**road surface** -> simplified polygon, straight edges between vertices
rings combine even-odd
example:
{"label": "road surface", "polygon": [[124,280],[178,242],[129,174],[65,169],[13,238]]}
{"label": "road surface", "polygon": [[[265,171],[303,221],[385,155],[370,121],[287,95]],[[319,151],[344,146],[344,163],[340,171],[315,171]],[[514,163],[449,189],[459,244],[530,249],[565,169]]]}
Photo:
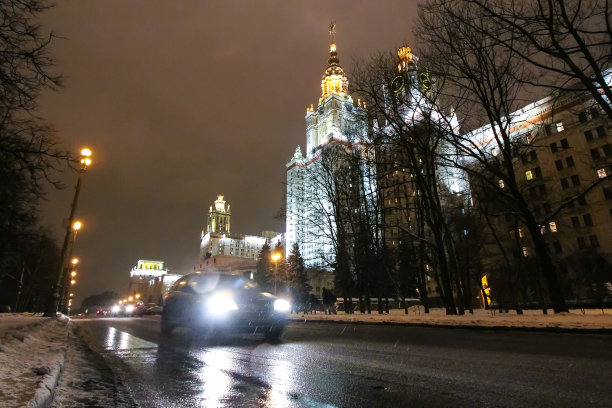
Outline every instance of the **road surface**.
{"label": "road surface", "polygon": [[159,334],[159,316],[139,318],[95,318],[74,320],[80,332],[93,347],[99,351],[128,387],[134,400],[142,407],[487,407],[610,407],[612,384],[612,335],[601,335],[364,325],[352,325],[306,322],[291,322],[279,343],[269,344],[251,336],[240,336],[220,342],[182,329],[170,336]]}

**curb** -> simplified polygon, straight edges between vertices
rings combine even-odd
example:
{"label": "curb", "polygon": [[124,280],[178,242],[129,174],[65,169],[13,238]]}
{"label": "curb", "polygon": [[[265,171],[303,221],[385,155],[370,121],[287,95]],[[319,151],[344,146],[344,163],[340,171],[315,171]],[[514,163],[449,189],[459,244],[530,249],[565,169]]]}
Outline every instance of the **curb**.
{"label": "curb", "polygon": [[493,325],[489,326],[476,325],[435,323],[415,322],[398,322],[376,321],[350,321],[338,319],[330,320],[332,319],[306,319],[290,318],[290,322],[334,324],[374,325],[394,326],[415,327],[435,328],[456,329],[463,329],[480,331],[485,330],[492,330],[540,332],[563,333],[586,334],[604,334],[608,335],[612,334],[612,328],[595,328],[591,329],[579,328],[555,327],[516,326]]}
{"label": "curb", "polygon": [[55,320],[59,321],[66,320],[63,347],[58,359],[54,361],[49,374],[45,375],[39,383],[34,393],[33,397],[26,405],[26,407],[37,408],[50,408],[54,398],[56,388],[59,383],[60,376],[63,370],[65,360],[68,348],[68,335],[70,320],[65,315],[60,315],[54,318],[49,318],[48,322]]}

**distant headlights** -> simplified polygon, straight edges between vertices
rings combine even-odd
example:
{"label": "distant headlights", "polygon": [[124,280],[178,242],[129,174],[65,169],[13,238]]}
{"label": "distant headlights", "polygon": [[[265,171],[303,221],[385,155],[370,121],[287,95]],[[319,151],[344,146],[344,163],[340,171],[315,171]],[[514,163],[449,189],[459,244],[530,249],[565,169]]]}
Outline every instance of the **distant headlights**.
{"label": "distant headlights", "polygon": [[276,299],[274,303],[274,310],[280,312],[286,312],[290,311],[291,307],[290,303],[286,300],[282,299]]}
{"label": "distant headlights", "polygon": [[224,314],[230,311],[238,310],[238,307],[234,301],[231,296],[225,293],[217,293],[210,298],[207,303],[208,309],[209,312],[216,315]]}
{"label": "distant headlights", "polygon": [[119,313],[121,309],[119,305],[114,305],[113,307],[112,305],[111,311],[114,313]]}
{"label": "distant headlights", "polygon": [[132,313],[134,310],[134,305],[126,305],[125,308],[125,312],[128,313]]}

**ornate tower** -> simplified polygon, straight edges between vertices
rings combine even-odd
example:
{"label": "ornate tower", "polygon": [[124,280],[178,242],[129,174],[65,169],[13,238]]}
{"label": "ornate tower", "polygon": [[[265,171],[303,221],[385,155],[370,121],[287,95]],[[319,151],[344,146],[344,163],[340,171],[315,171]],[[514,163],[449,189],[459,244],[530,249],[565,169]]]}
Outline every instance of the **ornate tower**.
{"label": "ornate tower", "polygon": [[208,217],[206,233],[230,234],[230,205],[225,202],[223,195],[219,195],[213,206],[210,207]]}

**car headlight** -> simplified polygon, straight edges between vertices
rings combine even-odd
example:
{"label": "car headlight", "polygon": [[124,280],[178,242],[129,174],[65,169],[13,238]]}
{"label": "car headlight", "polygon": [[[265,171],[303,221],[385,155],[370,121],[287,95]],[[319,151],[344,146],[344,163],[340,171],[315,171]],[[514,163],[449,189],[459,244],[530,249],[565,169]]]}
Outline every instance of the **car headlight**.
{"label": "car headlight", "polygon": [[121,309],[119,305],[116,305],[112,306],[111,310],[113,313],[117,313],[120,312]]}
{"label": "car headlight", "polygon": [[209,313],[210,312],[213,314],[223,314],[230,311],[238,310],[238,306],[234,301],[228,294],[223,293],[219,293],[212,296],[207,303]]}
{"label": "car headlight", "polygon": [[125,311],[128,313],[129,313],[133,312],[134,308],[134,305],[128,305],[125,307]]}
{"label": "car headlight", "polygon": [[276,299],[274,303],[274,310],[280,312],[286,312],[290,311],[291,307],[291,305],[289,301],[282,299]]}

